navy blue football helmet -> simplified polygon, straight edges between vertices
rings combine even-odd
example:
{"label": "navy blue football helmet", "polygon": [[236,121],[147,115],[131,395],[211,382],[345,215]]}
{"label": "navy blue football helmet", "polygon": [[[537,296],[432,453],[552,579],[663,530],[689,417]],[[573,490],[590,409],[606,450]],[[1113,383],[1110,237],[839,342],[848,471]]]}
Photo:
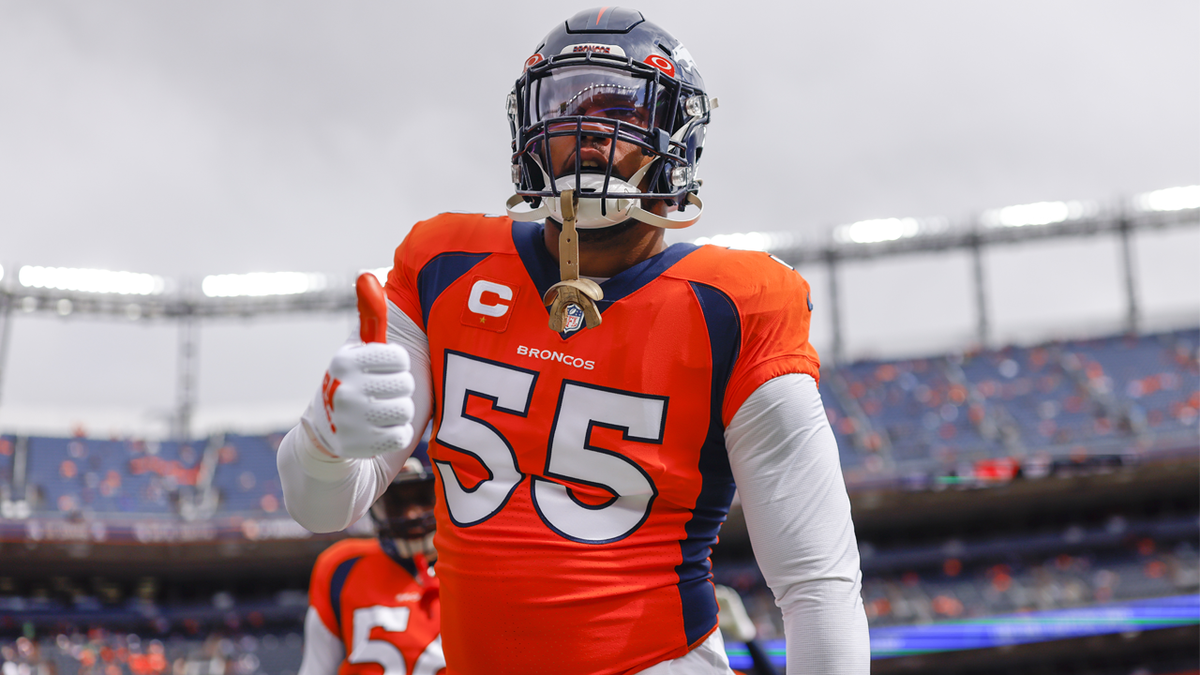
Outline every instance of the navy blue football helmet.
{"label": "navy blue football helmet", "polygon": [[[573,189],[578,198],[577,226],[582,229],[606,227],[633,219],[660,227],[677,228],[694,224],[702,210],[696,171],[711,111],[717,102],[707,96],[702,79],[689,53],[678,40],[634,10],[607,6],[580,12],[552,30],[529,58],[507,101],[512,141],[512,177],[517,193],[507,201],[508,213],[516,220],[531,221],[548,217],[563,222],[558,200],[562,190]],[[642,199],[665,203],[673,216],[664,217],[642,209]],[[623,165],[638,167],[624,176],[617,148],[627,155],[633,146],[640,155]],[[569,146],[551,161],[551,148]],[[695,208],[690,214],[683,214],[689,205]]]}

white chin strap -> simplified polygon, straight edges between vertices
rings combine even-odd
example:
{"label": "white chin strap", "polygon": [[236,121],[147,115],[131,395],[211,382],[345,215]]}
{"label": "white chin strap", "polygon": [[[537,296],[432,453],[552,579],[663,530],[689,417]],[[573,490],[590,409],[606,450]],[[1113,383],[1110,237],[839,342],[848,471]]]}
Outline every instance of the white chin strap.
{"label": "white chin strap", "polygon": [[[579,198],[575,225],[580,229],[596,229],[609,227],[633,219],[657,227],[669,229],[685,228],[695,223],[702,215],[703,203],[697,195],[690,193],[686,196],[688,204],[694,205],[697,209],[687,217],[677,218],[663,217],[642,209],[640,197],[597,199]],[[538,221],[548,217],[563,223],[563,216],[560,197],[543,197],[541,205],[535,209],[515,210],[524,203],[523,197],[515,194],[506,201],[507,214],[515,221]],[[651,162],[643,166],[627,182],[611,176],[608,185],[608,193],[638,194],[639,190],[635,186],[655,162]],[[580,177],[580,190],[582,194],[600,192],[604,190],[604,176],[599,174],[585,174]],[[575,175],[562,177],[554,182],[559,192],[575,189]],[[543,172],[544,180],[549,183],[549,177]]]}

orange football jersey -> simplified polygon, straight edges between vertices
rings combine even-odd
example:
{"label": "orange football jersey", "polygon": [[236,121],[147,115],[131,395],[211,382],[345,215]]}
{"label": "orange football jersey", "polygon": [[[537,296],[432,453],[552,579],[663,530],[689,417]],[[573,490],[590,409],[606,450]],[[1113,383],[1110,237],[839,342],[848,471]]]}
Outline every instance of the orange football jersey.
{"label": "orange football jersey", "polygon": [[310,583],[309,600],[327,629],[343,642],[346,656],[338,670],[338,675],[380,675],[384,674],[433,675],[446,672],[439,634],[440,603],[437,591],[428,592],[415,578],[418,573],[415,567],[403,566],[385,553],[376,539],[346,539],[333,544],[318,557]]}
{"label": "orange football jersey", "polygon": [[388,297],[428,335],[433,386],[433,437],[428,450],[437,474],[439,575],[446,612],[442,628],[449,673],[589,674],[634,672],[688,652],[717,628],[717,609],[708,556],[735,491],[724,443],[724,428],[746,397],[767,380],[788,373],[818,374],[818,357],[807,341],[810,313],[807,284],[794,270],[766,254],[679,243],[602,283],[601,326],[584,329],[582,315],[570,317],[563,335],[549,329],[543,295],[559,278],[558,267],[544,245],[542,225],[480,215],[444,214],[416,225],[397,251],[387,285]]}

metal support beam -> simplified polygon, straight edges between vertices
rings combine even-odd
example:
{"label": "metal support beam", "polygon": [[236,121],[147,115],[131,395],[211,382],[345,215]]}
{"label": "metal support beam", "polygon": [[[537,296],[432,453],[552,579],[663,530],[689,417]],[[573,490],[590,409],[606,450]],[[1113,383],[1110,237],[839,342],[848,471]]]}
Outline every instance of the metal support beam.
{"label": "metal support beam", "polygon": [[14,295],[5,292],[0,294],[0,300],[2,315],[0,329],[0,400],[2,400],[3,381],[7,366],[7,354],[10,341],[13,320],[12,313],[16,300]]}
{"label": "metal support beam", "polygon": [[29,441],[28,436],[21,436],[16,439],[14,451],[12,474],[12,500],[19,502],[29,502],[31,496],[28,489],[28,467]]}
{"label": "metal support beam", "polygon": [[177,406],[174,422],[173,437],[185,442],[191,439],[191,425],[195,398],[197,350],[197,319],[191,312],[181,316],[179,320],[179,346],[177,376]]}
{"label": "metal support beam", "polygon": [[1133,257],[1132,227],[1128,217],[1122,212],[1119,224],[1119,230],[1121,241],[1122,258],[1125,281],[1125,287],[1127,299],[1127,305],[1126,328],[1128,332],[1134,333],[1138,331],[1140,319],[1140,311],[1137,298],[1136,285]]}
{"label": "metal support beam", "polygon": [[838,287],[838,270],[837,257],[830,250],[826,256],[830,306],[830,317],[832,325],[832,362],[837,365],[844,361],[844,351],[843,332],[841,322],[841,311]]}
{"label": "metal support beam", "polygon": [[979,238],[975,238],[971,246],[974,274],[977,323],[976,339],[981,347],[987,347],[990,337],[989,310],[983,263],[983,245]]}

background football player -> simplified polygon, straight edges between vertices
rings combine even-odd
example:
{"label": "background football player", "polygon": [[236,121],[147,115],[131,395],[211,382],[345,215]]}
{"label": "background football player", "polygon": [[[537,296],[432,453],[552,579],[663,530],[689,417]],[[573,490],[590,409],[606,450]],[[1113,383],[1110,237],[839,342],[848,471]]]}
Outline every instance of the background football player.
{"label": "background football player", "polygon": [[445,668],[439,635],[440,601],[433,565],[437,557],[433,542],[435,528],[433,476],[416,457],[410,457],[369,512],[377,532],[377,539],[345,539],[334,544],[317,558],[310,585],[310,606],[306,617],[304,649],[299,675],[381,675],[434,675]]}
{"label": "background football player", "polygon": [[835,441],[818,392],[819,360],[807,337],[811,313],[808,284],[798,273],[764,253],[665,243],[664,230],[693,224],[703,210],[696,171],[714,102],[691,56],[679,41],[634,10],[608,7],[581,12],[554,28],[529,56],[508,100],[515,194],[507,203],[509,218],[449,213],[415,225],[398,249],[387,283],[387,344],[348,344],[338,351],[310,408],[282,443],[278,458],[287,507],[295,519],[313,531],[341,530],[364,512],[404,461],[417,429],[435,413],[429,452],[437,478],[443,644],[450,673],[623,673],[728,674],[708,556],[737,486],[758,563],[784,614],[789,673],[868,673],[869,655],[857,547]]}

